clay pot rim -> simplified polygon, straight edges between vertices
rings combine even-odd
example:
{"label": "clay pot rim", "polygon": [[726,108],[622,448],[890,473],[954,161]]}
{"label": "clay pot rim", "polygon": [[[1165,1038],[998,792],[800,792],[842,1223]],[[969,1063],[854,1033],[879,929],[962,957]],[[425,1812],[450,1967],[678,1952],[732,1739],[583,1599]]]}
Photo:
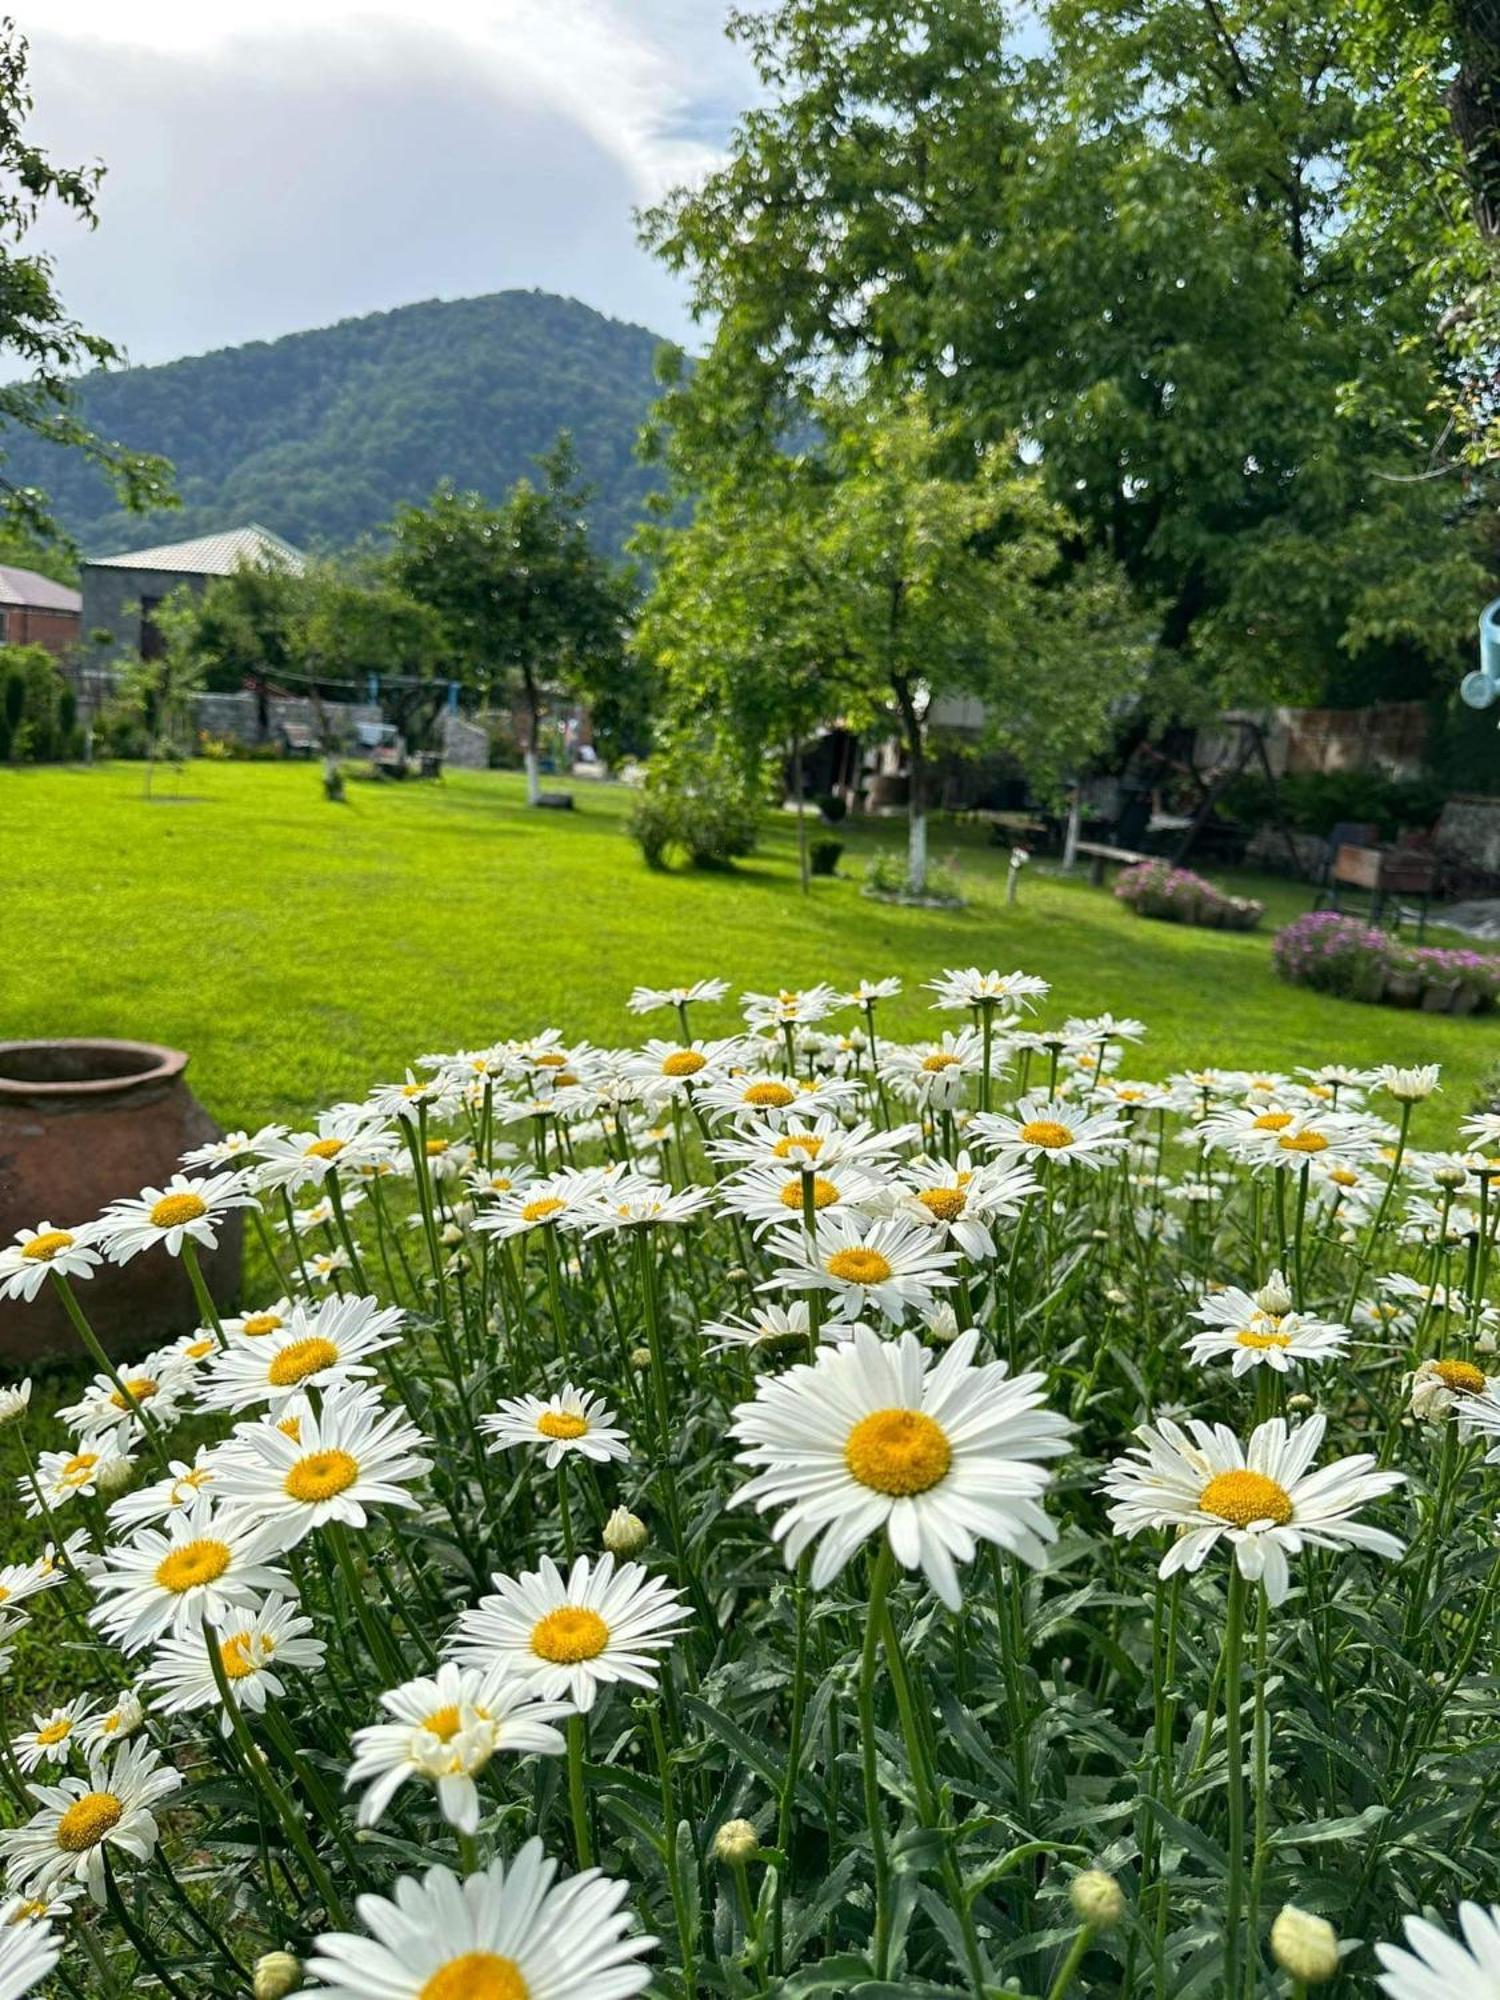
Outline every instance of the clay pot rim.
{"label": "clay pot rim", "polygon": [[[126,1094],[146,1086],[170,1083],[183,1074],[189,1059],[186,1053],[166,1046],[131,1040],[95,1037],[25,1039],[0,1041],[0,1102],[20,1100],[58,1102],[69,1100],[97,1101]],[[127,1073],[103,1077],[44,1081],[16,1077],[5,1074],[6,1060],[19,1051],[33,1052],[38,1050],[95,1051],[116,1056],[129,1053],[139,1059],[139,1067]]]}

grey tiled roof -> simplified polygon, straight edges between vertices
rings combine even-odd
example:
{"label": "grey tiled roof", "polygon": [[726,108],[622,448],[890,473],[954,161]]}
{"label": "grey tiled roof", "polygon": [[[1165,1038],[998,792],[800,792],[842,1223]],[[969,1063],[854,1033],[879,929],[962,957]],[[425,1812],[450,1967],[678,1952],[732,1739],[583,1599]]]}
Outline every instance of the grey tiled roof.
{"label": "grey tiled roof", "polygon": [[254,523],[242,527],[166,545],[86,559],[85,567],[107,567],[130,570],[174,572],[189,575],[229,575],[243,565],[261,565],[284,568],[300,575],[306,562],[301,552],[272,532]]}
{"label": "grey tiled roof", "polygon": [[7,565],[0,565],[0,606],[14,606],[80,614],[82,601],[79,592],[31,570]]}

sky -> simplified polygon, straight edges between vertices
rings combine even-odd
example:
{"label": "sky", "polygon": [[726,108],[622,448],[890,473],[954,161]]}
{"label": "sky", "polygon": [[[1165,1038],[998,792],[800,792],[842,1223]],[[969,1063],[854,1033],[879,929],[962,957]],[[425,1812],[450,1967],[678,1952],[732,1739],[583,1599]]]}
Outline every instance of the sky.
{"label": "sky", "polygon": [[30,43],[34,110],[26,135],[69,166],[100,159],[107,169],[93,233],[58,209],[45,213],[30,241],[51,255],[68,312],[146,364],[422,300],[538,286],[695,345],[683,287],[636,244],[633,209],[711,168],[753,87],[747,61],[723,36],[724,0],[162,0],[20,0],[15,14]]}

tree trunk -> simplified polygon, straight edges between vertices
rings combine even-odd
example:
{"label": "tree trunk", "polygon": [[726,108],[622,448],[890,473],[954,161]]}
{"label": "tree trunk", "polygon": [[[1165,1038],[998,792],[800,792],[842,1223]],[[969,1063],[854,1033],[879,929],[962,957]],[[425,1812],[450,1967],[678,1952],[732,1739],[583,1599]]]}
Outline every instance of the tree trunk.
{"label": "tree trunk", "polygon": [[925,744],[923,722],[909,681],[902,675],[893,682],[901,715],[908,756],[908,891],[914,895],[924,894],[927,879],[926,774]]}
{"label": "tree trunk", "polygon": [[523,675],[528,711],[528,734],[524,757],[527,787],[527,802],[529,806],[537,806],[540,797],[539,766],[540,722],[541,714],[539,694],[535,682],[529,670]]}
{"label": "tree trunk", "polygon": [[797,817],[799,865],[802,892],[805,896],[810,891],[810,870],[806,821],[801,738],[794,735],[792,745],[792,767],[794,795]]}

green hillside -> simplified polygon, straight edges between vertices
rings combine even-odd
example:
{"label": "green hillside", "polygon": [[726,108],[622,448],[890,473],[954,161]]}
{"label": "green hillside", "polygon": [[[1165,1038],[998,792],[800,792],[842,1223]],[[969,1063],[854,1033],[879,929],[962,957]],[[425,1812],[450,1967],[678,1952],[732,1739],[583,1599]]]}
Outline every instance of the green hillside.
{"label": "green hillside", "polygon": [[634,439],[654,393],[653,363],[658,337],[553,294],[513,291],[467,300],[423,303],[163,365],[90,376],[79,385],[79,401],[89,424],[106,436],[165,456],[175,464],[182,508],[144,517],[122,513],[104,479],[80,458],[24,437],[6,438],[6,477],[48,492],[59,520],[86,553],[114,552],[257,520],[309,550],[341,550],[388,521],[398,502],[424,499],[443,477],[497,499],[565,425],[573,432],[585,473],[597,489],[592,521],[601,546],[617,550],[638,518],[654,477],[633,459]]}

